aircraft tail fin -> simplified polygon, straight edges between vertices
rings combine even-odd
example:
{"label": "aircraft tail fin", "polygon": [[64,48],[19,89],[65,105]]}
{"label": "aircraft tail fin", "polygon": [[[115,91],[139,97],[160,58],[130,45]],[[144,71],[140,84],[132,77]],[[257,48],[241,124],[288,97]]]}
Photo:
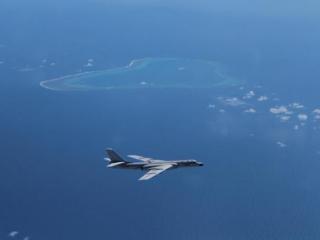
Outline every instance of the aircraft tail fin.
{"label": "aircraft tail fin", "polygon": [[106,149],[106,152],[110,160],[110,163],[115,163],[124,162],[128,162],[126,161],[117,153],[114,150],[110,149]]}

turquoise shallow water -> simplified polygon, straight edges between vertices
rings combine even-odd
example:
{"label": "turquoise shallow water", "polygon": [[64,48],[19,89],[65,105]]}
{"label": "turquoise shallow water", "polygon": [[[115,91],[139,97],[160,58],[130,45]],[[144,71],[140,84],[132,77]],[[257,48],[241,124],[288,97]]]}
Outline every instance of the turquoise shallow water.
{"label": "turquoise shallow water", "polygon": [[218,63],[210,61],[173,58],[143,58],[145,59],[133,60],[128,66],[104,70],[87,72],[65,76],[58,78],[41,82],[41,86],[53,90],[89,90],[114,89],[147,88],[211,88],[225,86],[229,86],[240,85],[240,81],[228,75],[222,66]]}

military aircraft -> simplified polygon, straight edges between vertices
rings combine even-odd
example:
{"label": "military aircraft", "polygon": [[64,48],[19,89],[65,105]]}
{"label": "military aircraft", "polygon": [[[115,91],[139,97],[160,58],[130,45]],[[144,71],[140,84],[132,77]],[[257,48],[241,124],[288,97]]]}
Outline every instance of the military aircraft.
{"label": "military aircraft", "polygon": [[107,167],[110,168],[134,169],[140,169],[148,172],[138,180],[148,180],[152,178],[169,169],[174,169],[180,167],[190,167],[203,166],[203,163],[197,161],[192,159],[188,160],[174,160],[170,161],[160,160],[150,158],[137,155],[128,155],[128,157],[135,159],[140,161],[130,162],[125,160],[118,154],[114,150],[110,149],[106,149],[106,153],[108,157],[104,158],[108,163]]}

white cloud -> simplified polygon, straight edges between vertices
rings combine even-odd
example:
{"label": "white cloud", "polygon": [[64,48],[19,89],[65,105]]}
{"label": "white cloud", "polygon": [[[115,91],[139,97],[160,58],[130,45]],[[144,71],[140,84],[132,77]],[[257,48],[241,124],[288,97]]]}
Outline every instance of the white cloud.
{"label": "white cloud", "polygon": [[224,113],[227,112],[223,109],[220,109],[219,111],[220,113]]}
{"label": "white cloud", "polygon": [[300,109],[304,108],[304,105],[301,104],[297,102],[293,102],[295,103],[292,103],[288,106],[295,109]]}
{"label": "white cloud", "polygon": [[294,130],[299,130],[299,125],[295,125],[294,128]]}
{"label": "white cloud", "polygon": [[94,61],[94,59],[88,59],[88,63],[93,63]]}
{"label": "white cloud", "polygon": [[185,67],[180,67],[179,66],[178,71],[182,71],[185,70]]}
{"label": "white cloud", "polygon": [[245,102],[241,100],[236,97],[228,98],[219,97],[218,100],[220,100],[223,104],[228,105],[234,107],[238,106],[246,104],[245,103]]}
{"label": "white cloud", "polygon": [[291,114],[293,113],[289,111],[286,106],[278,106],[270,108],[270,110],[269,111],[274,114]]}
{"label": "white cloud", "polygon": [[8,236],[13,238],[14,237],[18,235],[20,233],[17,231],[11,231],[8,235]]}
{"label": "white cloud", "polygon": [[84,67],[92,67],[93,65],[93,63],[92,62],[88,62],[85,66],[84,64]]}
{"label": "white cloud", "polygon": [[285,115],[284,116],[280,116],[280,120],[283,122],[285,122],[289,120],[290,120],[291,116]]}
{"label": "white cloud", "polygon": [[6,63],[4,61],[0,61],[0,65]]}
{"label": "white cloud", "polygon": [[314,109],[313,112],[315,114],[319,114],[320,116],[320,109]]}
{"label": "white cloud", "polygon": [[213,104],[209,104],[208,107],[208,108],[213,109],[217,108],[215,107],[217,106]]}
{"label": "white cloud", "polygon": [[268,97],[266,96],[260,96],[257,100],[261,102],[262,101],[267,101],[268,99]]}
{"label": "white cloud", "polygon": [[144,81],[142,81],[141,83],[140,81],[140,85],[146,85],[148,83]]}
{"label": "white cloud", "polygon": [[285,143],[279,141],[278,140],[277,145],[282,148],[288,147],[287,146]]}
{"label": "white cloud", "polygon": [[50,64],[51,68],[52,67],[56,65],[56,64],[57,63],[53,62],[51,63]]}
{"label": "white cloud", "polygon": [[255,96],[255,92],[251,90],[252,91],[249,91],[244,97],[243,95],[243,99],[250,99]]}
{"label": "white cloud", "polygon": [[256,113],[256,110],[252,108],[248,108],[250,109],[247,109],[243,112],[248,113]]}
{"label": "white cloud", "polygon": [[304,114],[298,114],[297,117],[300,121],[307,121],[308,119],[308,115]]}

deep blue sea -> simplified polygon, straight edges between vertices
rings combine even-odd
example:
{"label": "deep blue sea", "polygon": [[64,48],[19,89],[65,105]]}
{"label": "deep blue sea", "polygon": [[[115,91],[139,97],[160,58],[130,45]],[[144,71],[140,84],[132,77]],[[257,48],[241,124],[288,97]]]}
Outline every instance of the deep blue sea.
{"label": "deep blue sea", "polygon": [[[82,240],[93,239],[133,239],[204,240],[208,239],[233,240],[320,240],[320,124],[313,111],[320,107],[319,21],[313,18],[245,15],[203,12],[191,9],[148,5],[106,5],[101,2],[38,2],[20,3],[6,0],[0,3],[0,239]],[[108,91],[50,91],[39,86],[40,81],[88,70],[98,70],[127,65],[131,60],[145,57],[174,57],[217,61],[225,66],[231,75],[247,82],[244,86],[225,90],[209,89],[135,89]],[[144,172],[106,169],[103,159],[106,147],[112,147],[123,155],[136,154],[163,159],[180,159],[193,158],[205,163],[205,167],[169,171],[147,182],[136,181]],[[290,109],[281,115],[273,114],[281,105]],[[230,105],[229,97],[246,102]],[[268,101],[260,102],[258,96],[268,96]],[[290,105],[297,102],[305,106],[301,108]],[[94,66],[86,66],[91,58]],[[280,119],[289,114],[291,119]]]}

